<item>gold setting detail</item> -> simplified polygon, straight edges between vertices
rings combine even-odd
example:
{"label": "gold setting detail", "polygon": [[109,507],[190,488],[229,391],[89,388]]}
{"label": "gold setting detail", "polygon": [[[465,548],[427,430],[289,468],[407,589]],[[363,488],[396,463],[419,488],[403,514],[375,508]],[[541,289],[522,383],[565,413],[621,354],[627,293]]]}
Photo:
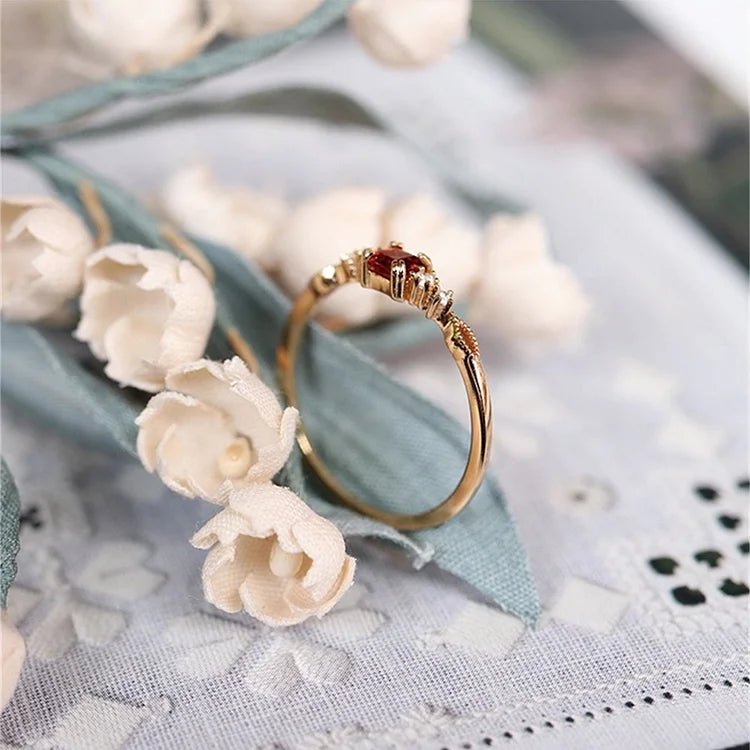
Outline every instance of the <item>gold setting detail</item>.
{"label": "gold setting detail", "polygon": [[[415,256],[404,253],[401,243],[391,243],[386,254],[383,250],[364,249],[342,256],[336,265],[327,266],[313,276],[308,286],[295,300],[277,351],[277,359],[280,383],[289,404],[299,408],[296,394],[295,365],[298,350],[307,321],[318,301],[347,283],[359,283],[362,287],[386,294],[394,300],[407,303],[419,309],[441,329],[446,346],[457,364],[467,393],[471,420],[471,442],[466,468],[456,487],[449,497],[430,510],[413,514],[394,514],[366,504],[347,490],[331,472],[315,451],[301,421],[298,433],[298,443],[308,462],[322,481],[346,506],[401,530],[413,530],[437,526],[452,518],[466,506],[478,489],[486,472],[492,433],[491,403],[477,340],[471,328],[453,312],[454,293],[441,288],[430,258],[423,254]],[[384,254],[390,256],[390,274],[386,272]],[[373,265],[369,262],[375,253],[380,253]]]}

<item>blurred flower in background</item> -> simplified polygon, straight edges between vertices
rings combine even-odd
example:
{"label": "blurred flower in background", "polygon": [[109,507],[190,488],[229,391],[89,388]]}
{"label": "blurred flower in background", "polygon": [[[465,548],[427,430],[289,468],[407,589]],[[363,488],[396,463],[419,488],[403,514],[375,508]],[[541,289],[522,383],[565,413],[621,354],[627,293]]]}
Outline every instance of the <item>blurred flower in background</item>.
{"label": "blurred flower in background", "polygon": [[69,24],[82,56],[101,63],[103,75],[120,73],[134,75],[151,70],[168,67],[191,57],[201,51],[221,30],[229,17],[229,10],[225,0],[173,0],[162,2],[143,0],[67,0]]}
{"label": "blurred flower in background", "polygon": [[264,194],[241,187],[220,184],[216,179],[210,167],[205,162],[181,168],[173,173],[163,187],[160,198],[161,206],[168,218],[189,232],[234,249],[241,255],[264,266],[273,265],[272,245],[288,209],[284,201],[275,195]]}
{"label": "blurred flower in background", "polygon": [[[3,110],[12,111],[95,80],[117,75],[135,75],[167,68],[196,56],[212,43],[226,44],[235,39],[259,36],[289,29],[320,6],[324,0],[171,0],[162,3],[149,0],[2,0],[2,66]],[[418,67],[436,63],[467,37],[471,0],[357,0],[350,8],[347,22],[364,50],[381,63],[396,67]]]}
{"label": "blurred flower in background", "polygon": [[[467,304],[471,317],[513,341],[557,341],[577,336],[583,329],[591,306],[572,272],[551,258],[547,233],[542,218],[533,214],[495,214],[482,231],[459,220],[426,192],[397,197],[376,186],[352,186],[332,188],[312,195],[287,211],[281,199],[242,187],[222,185],[205,166],[181,168],[166,181],[159,200],[168,217],[190,232],[220,242],[247,259],[259,262],[291,297],[299,294],[314,274],[338,256],[359,248],[384,246],[396,240],[415,253],[428,254],[446,287],[452,289],[459,304]],[[334,328],[354,327],[415,313],[408,305],[398,305],[382,295],[360,295],[355,287],[345,287],[319,305],[326,324]]]}
{"label": "blurred flower in background", "polygon": [[24,321],[48,321],[65,317],[68,303],[80,292],[86,257],[94,250],[94,243],[83,221],[72,211],[59,201],[45,196],[16,196],[2,199],[0,257],[2,261],[2,313],[5,318]]}
{"label": "blurred flower in background", "polygon": [[453,46],[464,40],[468,34],[468,24],[471,5],[470,0],[356,0],[348,14],[350,27],[361,44],[376,60],[395,67],[420,67],[436,62],[445,56]]}

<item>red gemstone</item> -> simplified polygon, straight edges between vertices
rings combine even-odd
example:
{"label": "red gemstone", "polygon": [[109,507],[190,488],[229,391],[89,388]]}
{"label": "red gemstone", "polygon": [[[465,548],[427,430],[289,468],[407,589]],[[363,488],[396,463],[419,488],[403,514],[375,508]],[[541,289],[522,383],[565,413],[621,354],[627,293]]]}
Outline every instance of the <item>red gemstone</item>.
{"label": "red gemstone", "polygon": [[422,260],[417,256],[408,253],[398,246],[390,246],[386,248],[381,248],[373,252],[367,260],[368,271],[373,274],[390,280],[391,274],[391,266],[394,261],[403,261],[406,267],[407,275],[415,271],[425,270],[425,266]]}

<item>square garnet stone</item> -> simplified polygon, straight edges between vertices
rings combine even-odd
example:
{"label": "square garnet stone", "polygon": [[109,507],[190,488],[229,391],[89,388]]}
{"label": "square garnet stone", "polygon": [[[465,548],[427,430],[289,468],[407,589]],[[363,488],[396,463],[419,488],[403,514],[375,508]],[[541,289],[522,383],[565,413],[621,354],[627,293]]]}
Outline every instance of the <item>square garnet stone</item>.
{"label": "square garnet stone", "polygon": [[425,266],[422,260],[417,256],[408,253],[398,246],[391,246],[386,248],[381,248],[373,252],[367,260],[368,271],[373,274],[386,279],[390,279],[391,275],[391,266],[394,261],[403,261],[406,267],[407,276],[416,271],[425,270]]}

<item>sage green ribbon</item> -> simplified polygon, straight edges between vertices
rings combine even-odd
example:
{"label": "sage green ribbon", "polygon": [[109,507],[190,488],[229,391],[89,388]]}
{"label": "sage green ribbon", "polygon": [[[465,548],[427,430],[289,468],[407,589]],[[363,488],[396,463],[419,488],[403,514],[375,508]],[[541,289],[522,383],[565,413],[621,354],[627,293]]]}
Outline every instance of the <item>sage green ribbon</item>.
{"label": "sage green ribbon", "polygon": [[178,65],[136,76],[121,76],[105,79],[29,106],[18,111],[4,114],[2,120],[2,132],[4,136],[26,134],[47,128],[60,127],[88,113],[127,97],[145,97],[173,93],[212,77],[218,76],[267,58],[296,43],[316,36],[342,18],[353,0],[326,0],[294,27],[273,33],[238,41],[218,42],[200,54]]}
{"label": "sage green ribbon", "polygon": [[[433,506],[453,489],[465,466],[469,437],[462,427],[416,392],[401,385],[353,345],[312,324],[298,368],[298,382],[307,428],[332,470],[366,502],[398,512],[414,512]],[[539,616],[539,602],[520,540],[496,480],[490,473],[468,507],[444,526],[403,535],[336,506],[313,478],[296,488],[312,506],[339,524],[345,534],[384,536],[420,553],[422,563],[429,555],[436,564],[470,583],[502,607],[531,623]],[[99,384],[109,392],[88,391],[93,376],[83,377],[83,368],[56,350],[61,364],[55,364],[53,393],[69,392],[68,399],[47,399],[44,388],[34,389],[22,382],[38,367],[50,372],[43,355],[33,357],[27,347],[16,351],[14,341],[28,342],[29,327],[4,325],[2,386],[4,397],[49,424],[98,436],[110,433],[109,443],[132,451],[132,421],[135,409],[113,385]],[[290,303],[264,274],[232,252],[199,240],[195,242],[215,266],[217,299],[252,346],[265,372],[274,372],[275,350]],[[97,191],[112,222],[116,240],[164,248],[158,221],[131,197],[110,182],[86,172],[46,149],[31,149],[17,155],[46,175],[69,204],[79,209],[77,185],[87,178]],[[15,328],[16,340],[7,333]],[[98,403],[83,406],[91,398]]]}
{"label": "sage green ribbon", "polygon": [[4,460],[0,459],[0,609],[5,609],[7,602],[7,594],[16,574],[16,558],[19,548],[20,506],[19,495],[14,479]]}
{"label": "sage green ribbon", "polygon": [[[366,106],[345,93],[322,87],[292,85],[258,90],[241,96],[223,100],[196,100],[174,103],[142,113],[113,120],[103,125],[84,127],[66,134],[64,140],[83,140],[94,137],[116,137],[120,134],[175,122],[195,121],[198,125],[202,120],[218,116],[278,116],[322,122],[336,127],[366,129],[394,139],[419,154],[447,187],[483,220],[498,212],[520,212],[522,207],[490,186],[477,184],[476,180],[458,165],[423,145],[418,135],[393,122],[371,106]],[[345,332],[344,336],[361,350],[373,356],[391,355],[421,345],[435,334],[434,325],[422,316],[416,316],[386,321]],[[48,146],[59,139],[57,133],[22,139],[30,147]]]}

